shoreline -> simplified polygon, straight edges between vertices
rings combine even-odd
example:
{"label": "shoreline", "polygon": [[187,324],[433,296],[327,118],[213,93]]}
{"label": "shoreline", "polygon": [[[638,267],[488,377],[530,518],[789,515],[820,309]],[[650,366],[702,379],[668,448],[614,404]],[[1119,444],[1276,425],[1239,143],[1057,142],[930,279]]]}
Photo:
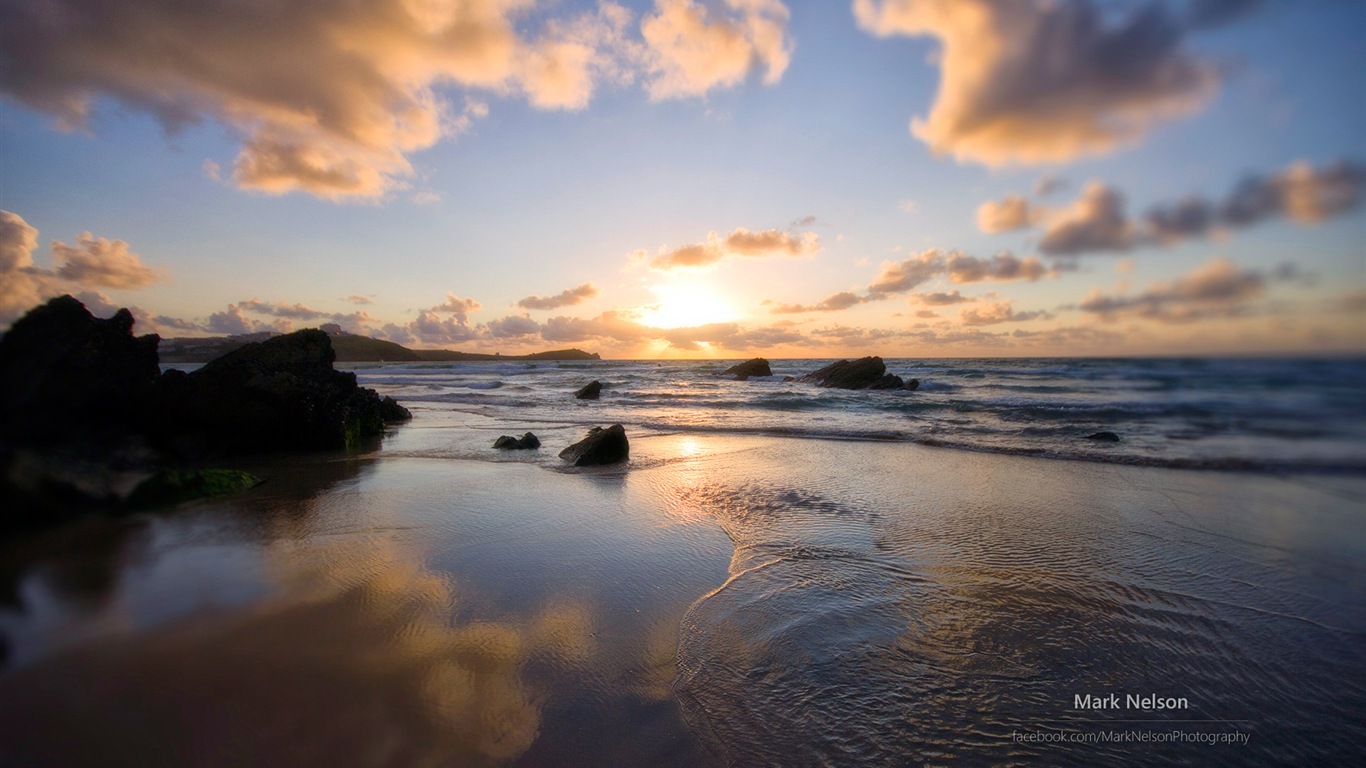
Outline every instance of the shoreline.
{"label": "shoreline", "polygon": [[[1174,745],[1141,752],[1118,745],[1082,752],[1009,739],[1010,729],[1062,718],[1074,729],[1098,728],[1094,718],[1069,712],[1072,697],[1110,679],[1110,690],[1185,696],[1198,716],[1253,719],[1252,746],[1217,748],[1221,764],[1330,757],[1353,744],[1352,698],[1314,703],[1312,689],[1363,671],[1346,649],[1366,632],[1366,605],[1346,587],[1359,579],[1366,549],[1349,538],[1359,524],[1366,479],[1298,479],[1058,461],[868,441],[785,440],[753,435],[637,434],[629,465],[546,473],[537,463],[406,455],[394,444],[460,433],[420,415],[370,455],[322,454],[246,466],[276,475],[247,493],[120,522],[120,535],[95,558],[110,576],[74,592],[66,572],[89,572],[89,557],[27,568],[19,591],[29,609],[0,611],[0,626],[15,652],[0,687],[0,710],[14,723],[35,718],[74,737],[45,747],[117,759],[133,742],[82,713],[108,712],[115,701],[77,696],[75,686],[182,713],[200,726],[189,732],[142,708],[153,743],[203,755],[212,733],[256,734],[221,755],[281,756],[287,748],[261,718],[291,722],[344,753],[380,737],[361,714],[365,700],[389,700],[417,755],[459,755],[473,764],[642,765],[780,764],[822,759],[876,764],[937,754],[970,763],[1050,759],[1067,765],[1114,758],[1154,765],[1187,753]],[[456,695],[471,674],[500,690],[486,707]],[[0,756],[38,749],[21,727],[0,741]],[[214,720],[226,678],[255,680]],[[434,717],[467,723],[449,731],[422,725]],[[365,658],[392,658],[367,678]],[[1289,738],[1306,730],[1321,736],[1313,744]],[[281,684],[296,692],[272,705]]]}

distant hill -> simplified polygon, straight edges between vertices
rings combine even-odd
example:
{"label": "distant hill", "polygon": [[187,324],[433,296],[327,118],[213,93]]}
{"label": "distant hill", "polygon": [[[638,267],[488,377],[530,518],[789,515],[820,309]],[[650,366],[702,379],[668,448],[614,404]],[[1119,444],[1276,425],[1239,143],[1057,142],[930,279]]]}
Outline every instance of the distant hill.
{"label": "distant hill", "polygon": [[[408,362],[435,361],[600,360],[600,355],[576,349],[555,350],[524,355],[503,355],[462,352],[442,349],[426,350],[411,349],[393,342],[357,335],[344,334],[329,336],[338,362]],[[200,363],[207,362],[251,342],[261,340],[255,333],[252,337],[174,338],[162,339],[159,356],[161,363]]]}

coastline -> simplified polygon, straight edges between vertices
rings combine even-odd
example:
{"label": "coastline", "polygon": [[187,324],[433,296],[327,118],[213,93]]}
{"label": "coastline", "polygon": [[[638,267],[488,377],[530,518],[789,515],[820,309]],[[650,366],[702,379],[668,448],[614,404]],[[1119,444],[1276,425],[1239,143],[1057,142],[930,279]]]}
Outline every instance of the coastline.
{"label": "coastline", "polygon": [[[439,763],[456,753],[474,765],[805,764],[827,758],[877,765],[918,758],[977,764],[1031,759],[1078,765],[1113,759],[1148,765],[1189,755],[1189,745],[1071,747],[1011,741],[1010,731],[1036,725],[1094,731],[1093,715],[1072,711],[1073,695],[1100,691],[1185,696],[1200,717],[1251,721],[1251,745],[1200,747],[1221,765],[1334,759],[1366,737],[1350,715],[1365,703],[1353,688],[1322,698],[1364,670],[1349,649],[1366,634],[1359,532],[1366,478],[1276,477],[1057,461],[891,443],[683,433],[634,435],[629,465],[553,472],[524,462],[413,454],[460,441],[455,426],[422,411],[368,458],[329,454],[246,467],[272,476],[247,494],[129,520],[106,558],[102,588],[74,589],[58,559],[28,568],[18,591],[27,608],[2,613],[12,656],[0,687],[0,712],[17,727],[0,740],[0,755],[100,756],[109,765],[179,749],[214,764],[287,755],[298,764],[318,764],[402,737],[405,764]],[[131,702],[143,728],[109,716]]]}

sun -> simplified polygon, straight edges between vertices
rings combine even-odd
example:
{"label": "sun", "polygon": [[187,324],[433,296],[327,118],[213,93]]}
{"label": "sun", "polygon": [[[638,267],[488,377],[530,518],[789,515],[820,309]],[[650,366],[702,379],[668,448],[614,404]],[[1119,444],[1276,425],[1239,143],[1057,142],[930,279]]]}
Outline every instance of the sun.
{"label": "sun", "polygon": [[666,285],[657,285],[650,288],[658,298],[658,303],[641,314],[639,322],[654,327],[667,329],[697,326],[734,320],[739,315],[729,302],[710,287],[695,283],[675,283]]}

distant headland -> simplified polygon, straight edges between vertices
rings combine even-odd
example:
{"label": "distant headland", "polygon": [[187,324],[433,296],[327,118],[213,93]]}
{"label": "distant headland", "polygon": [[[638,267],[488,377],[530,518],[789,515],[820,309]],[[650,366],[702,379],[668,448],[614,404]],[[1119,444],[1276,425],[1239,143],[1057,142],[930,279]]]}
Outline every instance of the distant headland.
{"label": "distant headland", "polygon": [[[601,360],[599,354],[587,352],[574,348],[515,355],[473,353],[441,349],[412,349],[394,342],[343,332],[324,326],[322,330],[327,331],[338,363],[359,362],[377,362],[470,361]],[[189,338],[169,338],[161,340],[160,357],[162,363],[205,363],[252,342],[261,341],[275,334],[258,333],[221,337]]]}

